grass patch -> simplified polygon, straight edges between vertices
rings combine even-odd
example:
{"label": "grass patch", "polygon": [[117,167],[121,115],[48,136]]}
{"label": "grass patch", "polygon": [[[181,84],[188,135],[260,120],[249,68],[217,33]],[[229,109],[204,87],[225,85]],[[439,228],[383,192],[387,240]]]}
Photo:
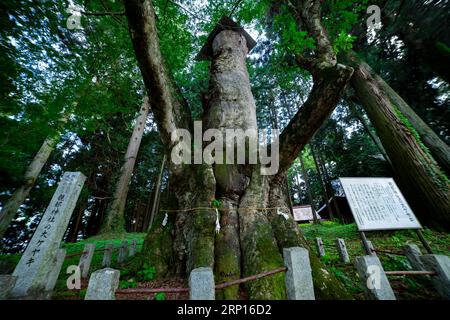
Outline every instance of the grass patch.
{"label": "grass patch", "polygon": [[[327,253],[322,259],[328,270],[336,276],[356,299],[364,299],[363,291],[353,264],[355,257],[365,255],[362,247],[356,225],[352,224],[344,225],[330,221],[326,221],[318,225],[301,225],[301,230],[315,252],[314,238],[321,237]],[[398,299],[403,300],[422,300],[440,299],[428,279],[415,277],[390,277],[391,284]],[[371,240],[376,249],[395,252],[401,252],[403,244],[410,243],[417,244],[424,254],[426,252],[414,231],[410,230],[400,231],[366,232],[367,239]],[[68,255],[83,251],[84,245],[95,242],[97,249],[103,249],[108,244],[113,244],[115,248],[119,247],[123,241],[136,241],[138,245],[137,252],[139,252],[145,237],[145,233],[120,233],[122,234],[97,236],[75,243],[63,243],[62,247],[66,249]],[[66,284],[68,276],[66,272],[68,265],[77,265],[81,256],[66,257],[54,291],[53,299],[83,299],[86,291],[87,280],[83,281],[82,290],[68,290]],[[448,255],[450,251],[450,234],[424,229],[423,233],[435,253]],[[411,270],[410,266],[404,257],[398,255],[379,253],[378,255],[386,271],[403,270]],[[111,267],[121,270],[121,287],[134,287],[137,280],[141,280],[138,275],[127,275],[128,270],[126,266],[117,264],[118,249],[113,252]],[[20,261],[21,254],[0,255],[0,263],[3,269],[2,273],[12,272],[15,265]],[[346,264],[340,262],[335,242],[336,238],[344,239],[352,263]],[[96,251],[90,269],[91,273],[101,268],[103,256],[103,251]],[[151,273],[153,279],[153,272],[150,265],[140,271],[143,278]],[[5,272],[5,268],[11,269]]]}
{"label": "grass patch", "polygon": [[[107,244],[113,244],[115,249],[121,246],[122,241],[128,241],[129,245],[135,239],[137,243],[137,252],[140,252],[146,233],[122,233],[115,235],[117,238],[111,238],[112,235],[91,237],[85,240],[74,243],[63,243],[61,247],[66,249],[66,257],[78,252],[82,252],[85,245],[87,244],[96,243],[96,251],[92,260],[90,269],[90,273],[102,268],[103,251],[99,251],[105,248]],[[66,282],[69,275],[66,272],[68,266],[73,265],[78,265],[81,256],[75,256],[73,257],[67,257],[64,262],[53,293],[53,299],[83,299],[85,294],[85,286],[87,285],[87,281],[82,282],[83,285],[81,290],[68,290],[67,287]],[[0,255],[0,262],[3,266],[4,269],[2,273],[5,272],[11,273],[23,254],[19,253],[17,254],[12,254]],[[114,250],[112,256],[111,267],[119,270],[122,268],[117,263],[118,250]]]}
{"label": "grass patch", "polygon": [[[312,248],[316,253],[314,238],[321,237],[325,247],[326,253],[322,260],[329,270],[343,283],[356,299],[364,299],[363,291],[360,285],[359,279],[354,266],[354,261],[357,256],[361,256],[365,254],[361,243],[356,225],[354,224],[343,225],[335,222],[326,221],[318,225],[301,225],[301,229]],[[440,299],[431,285],[429,280],[416,277],[390,277],[389,279],[397,298],[401,300],[434,299]],[[420,242],[416,234],[413,230],[402,230],[400,231],[366,232],[367,237],[373,244],[376,249],[395,252],[401,252],[404,244],[411,243],[417,244],[424,254],[426,251]],[[445,233],[434,231],[426,228],[423,232],[424,236],[429,243],[435,254],[441,254],[448,255],[450,251],[450,235]],[[391,254],[378,253],[378,255],[385,271],[406,270],[411,270],[410,266],[405,257]],[[351,261],[350,265],[340,262],[338,252],[335,243],[336,238],[340,238],[344,239]]]}

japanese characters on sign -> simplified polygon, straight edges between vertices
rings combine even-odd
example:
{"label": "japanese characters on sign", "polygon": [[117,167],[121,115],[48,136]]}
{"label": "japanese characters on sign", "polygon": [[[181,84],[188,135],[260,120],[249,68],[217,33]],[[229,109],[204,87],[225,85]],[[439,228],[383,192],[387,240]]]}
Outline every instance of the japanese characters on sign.
{"label": "japanese characters on sign", "polygon": [[35,232],[14,271],[13,275],[18,277],[15,285],[11,292],[12,296],[17,297],[28,296],[30,292],[34,292],[32,288],[45,288],[49,273],[54,265],[56,256],[62,239],[69,223],[70,219],[83,185],[86,178],[81,172],[66,172],[63,176]]}
{"label": "japanese characters on sign", "polygon": [[34,246],[28,250],[29,254],[26,264],[29,268],[35,261],[36,256],[41,250],[41,248],[47,240],[52,232],[56,220],[59,218],[65,198],[70,196],[68,193],[76,177],[76,173],[66,173],[63,177],[53,198],[43,217],[33,238],[37,236],[37,241],[30,242],[30,246]]}
{"label": "japanese characters on sign", "polygon": [[418,229],[422,228],[414,214],[392,178],[340,178],[341,183],[359,231],[382,230],[405,229]]}

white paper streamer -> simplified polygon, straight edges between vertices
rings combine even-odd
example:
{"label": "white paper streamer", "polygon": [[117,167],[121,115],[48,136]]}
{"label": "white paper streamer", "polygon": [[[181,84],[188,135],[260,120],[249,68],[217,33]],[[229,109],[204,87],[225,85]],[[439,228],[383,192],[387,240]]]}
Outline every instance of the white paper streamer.
{"label": "white paper streamer", "polygon": [[284,217],[286,219],[284,220],[288,220],[289,219],[289,215],[283,212],[282,212],[280,208],[277,208],[277,214]]}
{"label": "white paper streamer", "polygon": [[162,226],[166,226],[166,225],[168,221],[168,215],[166,211],[165,216],[163,220],[162,225]]}
{"label": "white paper streamer", "polygon": [[216,212],[216,224],[215,229],[217,235],[219,233],[221,228],[219,220],[219,213],[217,208],[215,208]]}

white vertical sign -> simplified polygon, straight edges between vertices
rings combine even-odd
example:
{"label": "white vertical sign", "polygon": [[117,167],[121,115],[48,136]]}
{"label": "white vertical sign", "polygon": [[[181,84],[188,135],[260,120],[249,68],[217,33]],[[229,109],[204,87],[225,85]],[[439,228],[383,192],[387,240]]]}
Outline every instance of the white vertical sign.
{"label": "white vertical sign", "polygon": [[16,297],[30,296],[44,290],[47,283],[48,273],[53,271],[51,268],[59,248],[60,244],[70,220],[72,214],[86,177],[80,172],[65,172],[33,236],[14,271],[13,275],[18,277],[15,286],[12,290],[11,294]]}

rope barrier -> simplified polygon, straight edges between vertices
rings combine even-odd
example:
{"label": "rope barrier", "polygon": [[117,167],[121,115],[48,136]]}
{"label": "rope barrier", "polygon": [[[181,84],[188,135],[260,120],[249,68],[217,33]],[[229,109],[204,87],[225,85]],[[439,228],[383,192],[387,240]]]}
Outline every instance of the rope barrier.
{"label": "rope barrier", "polygon": [[[78,252],[72,253],[68,255],[66,255],[66,259],[71,257],[80,256],[84,254],[86,254],[89,252],[85,251],[82,251]],[[108,248],[97,248],[99,249],[95,249],[94,252],[101,252],[109,250]],[[118,248],[113,248],[113,250],[117,249]]]}
{"label": "rope barrier", "polygon": [[391,254],[395,255],[404,256],[404,254],[403,253],[390,251],[377,249],[372,249],[372,251],[381,253]]}
{"label": "rope barrier", "polygon": [[429,275],[436,275],[437,273],[433,271],[385,271],[385,274],[389,276],[412,276]]}
{"label": "rope barrier", "polygon": [[[262,211],[272,210],[283,209],[290,210],[289,208],[285,207],[278,207],[260,208],[257,207],[253,208],[217,208],[219,211],[243,211],[241,210],[248,211],[253,211],[251,210]],[[186,212],[202,210],[215,210],[216,208],[210,207],[195,207],[197,208],[181,209],[161,209],[158,211],[162,212],[171,213],[182,212]]]}
{"label": "rope barrier", "polygon": [[123,294],[144,293],[162,293],[160,292],[169,293],[176,293],[189,292],[189,288],[154,288],[156,289],[148,288],[143,288],[139,289],[131,288],[132,289],[128,289],[116,290],[115,294]]}
{"label": "rope barrier", "polygon": [[65,259],[77,256],[80,256],[86,253],[89,253],[87,252],[78,252],[74,253],[71,254],[67,255],[66,255]]}
{"label": "rope barrier", "polygon": [[[276,269],[269,271],[264,272],[254,275],[235,280],[215,285],[215,289],[217,290],[236,285],[259,279],[279,273],[287,271],[287,267],[281,267]],[[115,294],[122,294],[143,293],[158,293],[163,292],[168,293],[172,293],[189,292],[189,288],[134,288],[128,289],[116,290]]]}
{"label": "rope barrier", "polygon": [[265,272],[255,275],[250,276],[236,280],[231,281],[220,284],[215,286],[216,289],[222,289],[231,286],[243,283],[254,280],[257,280],[264,277],[287,271],[287,267],[282,267],[280,268]]}

